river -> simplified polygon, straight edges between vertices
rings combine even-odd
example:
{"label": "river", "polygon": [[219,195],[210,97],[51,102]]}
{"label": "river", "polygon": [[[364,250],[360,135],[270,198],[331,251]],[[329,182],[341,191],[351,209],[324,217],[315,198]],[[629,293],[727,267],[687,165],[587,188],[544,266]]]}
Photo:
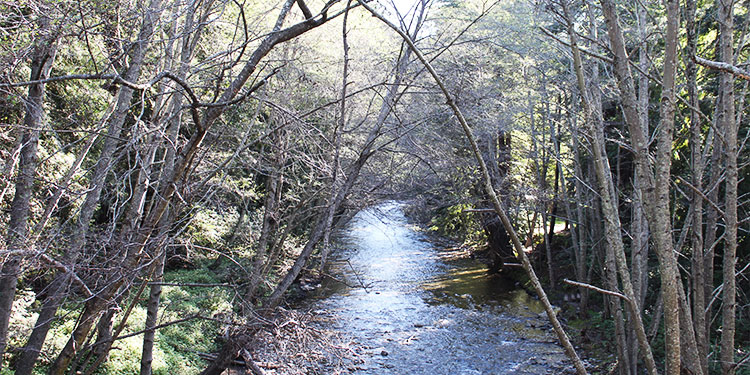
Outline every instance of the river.
{"label": "river", "polygon": [[541,305],[525,291],[514,286],[512,281],[487,273],[485,265],[470,259],[455,259],[434,240],[409,223],[403,212],[403,203],[387,202],[358,213],[336,236],[337,250],[333,252],[327,278],[309,303],[312,310],[332,316],[327,329],[336,331],[362,348],[361,363],[351,369],[357,374],[559,374],[572,372],[561,347],[557,344]]}

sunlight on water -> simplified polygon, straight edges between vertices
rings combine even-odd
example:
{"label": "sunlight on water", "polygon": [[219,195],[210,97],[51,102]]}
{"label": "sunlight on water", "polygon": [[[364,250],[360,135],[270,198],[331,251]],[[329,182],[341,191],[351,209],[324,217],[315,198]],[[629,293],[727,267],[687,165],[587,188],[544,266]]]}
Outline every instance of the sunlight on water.
{"label": "sunlight on water", "polygon": [[[554,373],[564,360],[562,350],[554,344],[549,332],[538,328],[545,324],[541,304],[522,290],[515,289],[513,280],[487,274],[485,265],[469,259],[445,260],[441,258],[440,250],[429,242],[429,238],[409,224],[398,202],[389,202],[359,212],[347,226],[336,234],[337,251],[333,253],[329,273],[339,280],[327,279],[311,308],[334,312],[335,328],[364,348],[381,348],[389,355],[364,355],[368,360],[355,372],[365,374],[522,374]],[[543,356],[548,359],[541,362],[528,359]]]}

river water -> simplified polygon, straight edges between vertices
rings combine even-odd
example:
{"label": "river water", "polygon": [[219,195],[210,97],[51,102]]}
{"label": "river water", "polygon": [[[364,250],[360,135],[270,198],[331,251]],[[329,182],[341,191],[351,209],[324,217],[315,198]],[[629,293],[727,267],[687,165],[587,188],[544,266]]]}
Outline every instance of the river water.
{"label": "river water", "polygon": [[561,348],[556,342],[540,303],[523,290],[515,288],[512,281],[487,274],[485,265],[470,259],[450,259],[448,252],[408,222],[400,202],[388,202],[359,212],[337,235],[337,250],[333,254],[327,278],[310,303],[315,312],[331,315],[327,329],[336,331],[361,348],[360,363],[350,369],[356,374],[559,374],[572,372]]}

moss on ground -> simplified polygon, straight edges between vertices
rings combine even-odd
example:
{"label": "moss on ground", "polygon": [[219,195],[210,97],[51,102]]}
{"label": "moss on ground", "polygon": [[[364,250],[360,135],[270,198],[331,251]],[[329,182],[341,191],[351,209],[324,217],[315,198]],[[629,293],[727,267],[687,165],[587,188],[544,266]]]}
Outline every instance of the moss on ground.
{"label": "moss on ground", "polygon": [[[199,357],[199,353],[210,353],[217,349],[216,338],[222,325],[215,321],[196,318],[159,329],[156,334],[154,352],[153,371],[155,375],[191,374],[200,372],[207,363]],[[224,287],[210,287],[163,286],[158,325],[197,315],[204,317],[231,316],[232,310],[233,289]],[[139,334],[115,342],[107,360],[96,373],[102,375],[130,375],[139,373],[143,335]],[[81,308],[78,304],[70,303],[59,310],[58,317],[66,317],[53,324],[35,373],[43,375],[55,356],[65,344],[75,324],[74,314]],[[27,337],[36,320],[40,302],[34,300],[33,292],[29,292],[29,298],[18,298],[10,337]],[[195,269],[170,271],[165,274],[165,282],[179,284],[215,284],[222,283],[217,272],[201,267]],[[146,301],[148,297],[148,288],[141,295],[128,320],[121,336],[141,331],[144,327],[146,318]],[[127,307],[132,301],[133,295],[121,304],[121,310],[115,317],[115,328],[119,324]],[[10,344],[11,353],[17,353],[23,342],[12,340]],[[6,362],[0,375],[12,374]],[[138,289],[137,285],[132,288],[133,293]]]}

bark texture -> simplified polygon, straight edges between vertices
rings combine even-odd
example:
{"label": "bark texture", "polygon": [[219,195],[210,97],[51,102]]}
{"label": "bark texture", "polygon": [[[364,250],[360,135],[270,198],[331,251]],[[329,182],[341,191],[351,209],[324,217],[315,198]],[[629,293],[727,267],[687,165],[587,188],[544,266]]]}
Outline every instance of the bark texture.
{"label": "bark texture", "polygon": [[[720,111],[721,127],[724,131],[725,153],[726,163],[724,252],[723,257],[722,272],[723,278],[721,348],[720,361],[723,375],[734,375],[736,371],[734,360],[734,354],[736,318],[736,278],[735,274],[736,262],[738,221],[737,212],[738,190],[738,171],[737,158],[738,152],[737,135],[738,129],[735,120],[734,78],[730,72],[721,72],[719,90],[722,96]],[[719,30],[720,34],[719,45],[719,56],[723,63],[733,64],[733,0],[717,0]]]}
{"label": "bark texture", "polygon": [[[6,240],[6,248],[12,251],[25,250],[29,245],[29,226],[30,204],[38,161],[38,148],[40,132],[44,124],[45,118],[43,105],[44,101],[45,87],[44,83],[37,83],[29,86],[28,93],[25,103],[24,131],[21,140],[21,146],[18,167],[18,173],[15,184],[15,194],[11,205]],[[0,360],[3,356],[7,344],[9,325],[18,279],[22,271],[23,256],[19,254],[10,254],[3,260],[0,272]],[[50,29],[50,20],[46,17],[42,17],[41,22],[42,32],[48,34],[39,39],[33,50],[30,75],[31,81],[47,78],[53,64],[56,53],[56,31]]]}

